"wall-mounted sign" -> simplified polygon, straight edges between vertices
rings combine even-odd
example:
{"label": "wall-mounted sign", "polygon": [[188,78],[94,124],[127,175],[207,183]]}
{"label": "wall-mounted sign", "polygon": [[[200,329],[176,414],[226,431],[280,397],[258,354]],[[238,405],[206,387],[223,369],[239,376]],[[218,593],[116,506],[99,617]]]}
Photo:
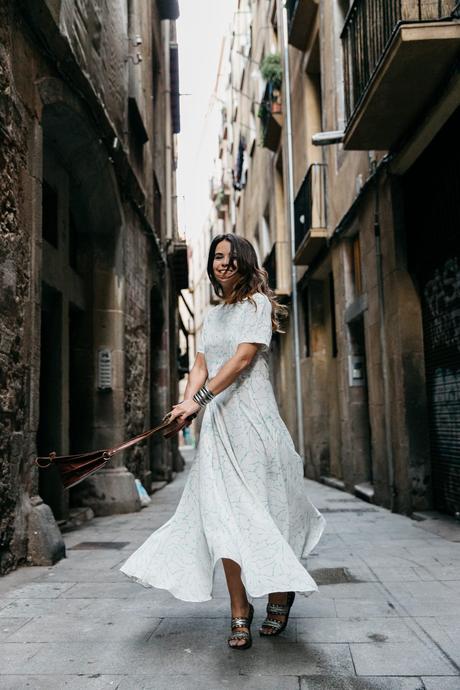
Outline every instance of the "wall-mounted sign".
{"label": "wall-mounted sign", "polygon": [[349,355],[349,386],[363,386],[366,384],[365,367],[365,363],[364,356],[360,355]]}
{"label": "wall-mounted sign", "polygon": [[97,386],[98,390],[105,391],[112,390],[112,352],[107,348],[101,348],[98,350],[97,369]]}

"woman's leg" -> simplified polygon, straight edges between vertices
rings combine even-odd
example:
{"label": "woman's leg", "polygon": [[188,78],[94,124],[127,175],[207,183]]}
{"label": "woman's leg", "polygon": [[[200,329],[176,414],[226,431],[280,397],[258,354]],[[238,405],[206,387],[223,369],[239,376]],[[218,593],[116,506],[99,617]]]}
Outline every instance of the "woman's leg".
{"label": "woman's leg", "polygon": [[[249,604],[244,586],[241,579],[241,568],[236,562],[230,559],[223,558],[222,561],[226,578],[231,604],[231,617],[247,617],[249,613]],[[230,646],[241,646],[245,644],[245,639],[236,639],[229,642]],[[248,632],[247,626],[234,629],[238,631]]]}

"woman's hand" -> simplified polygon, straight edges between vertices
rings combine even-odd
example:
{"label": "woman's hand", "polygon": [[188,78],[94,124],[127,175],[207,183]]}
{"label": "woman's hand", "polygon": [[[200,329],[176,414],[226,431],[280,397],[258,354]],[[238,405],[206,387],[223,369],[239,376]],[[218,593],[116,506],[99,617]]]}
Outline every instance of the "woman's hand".
{"label": "woman's hand", "polygon": [[[169,413],[171,421],[176,418],[181,422],[185,422],[186,418],[192,415],[196,415],[201,408],[201,407],[197,402],[192,399],[188,399],[181,402],[173,406],[171,412]],[[188,427],[192,420],[186,423]]]}

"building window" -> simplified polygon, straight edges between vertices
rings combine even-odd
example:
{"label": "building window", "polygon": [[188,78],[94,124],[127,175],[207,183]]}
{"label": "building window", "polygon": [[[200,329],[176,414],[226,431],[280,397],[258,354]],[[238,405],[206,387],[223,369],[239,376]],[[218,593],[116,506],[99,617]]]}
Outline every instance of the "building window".
{"label": "building window", "polygon": [[342,43],[340,36],[343,29],[346,17],[350,8],[351,0],[337,0],[336,11],[335,46],[337,55],[336,64],[336,81],[337,87],[336,92],[337,104],[336,102],[337,122],[337,128],[342,129],[345,125],[345,106],[344,83],[344,60]]}
{"label": "building window", "polygon": [[69,265],[77,272],[78,242],[78,232],[73,212],[70,209],[69,214],[69,226],[68,230],[69,236]]}
{"label": "building window", "polygon": [[338,353],[337,340],[336,324],[335,305],[335,296],[334,279],[332,271],[329,274],[329,295],[330,313],[331,335],[331,349],[332,357],[336,358]]}
{"label": "building window", "polygon": [[259,233],[261,253],[264,258],[265,259],[270,252],[273,246],[273,241],[272,243],[271,236],[269,218],[269,210],[267,206],[264,215],[260,218]]}
{"label": "building window", "polygon": [[310,357],[311,353],[311,333],[310,335],[311,327],[310,302],[309,295],[309,290],[306,285],[302,290],[301,295],[301,299],[303,312],[304,332],[304,346],[303,357]]}
{"label": "building window", "polygon": [[233,175],[233,186],[235,190],[239,191],[243,189],[246,183],[247,179],[247,172],[246,149],[246,140],[244,136],[241,136],[240,138],[236,163]]}
{"label": "building window", "polygon": [[363,290],[362,270],[361,265],[361,258],[360,239],[358,234],[353,238],[351,247],[352,251],[352,260],[351,264],[354,289],[355,298],[362,294]]}
{"label": "building window", "polygon": [[155,171],[153,173],[153,204],[154,226],[156,232],[159,237],[162,237],[162,198],[160,189],[157,177]]}
{"label": "building window", "polygon": [[43,179],[42,188],[42,235],[44,239],[56,248],[58,248],[58,195],[54,188]]}
{"label": "building window", "polygon": [[137,101],[135,97],[128,97],[128,123],[129,149],[132,161],[137,169],[137,172],[142,174],[144,166],[144,145],[148,139],[147,135]]}

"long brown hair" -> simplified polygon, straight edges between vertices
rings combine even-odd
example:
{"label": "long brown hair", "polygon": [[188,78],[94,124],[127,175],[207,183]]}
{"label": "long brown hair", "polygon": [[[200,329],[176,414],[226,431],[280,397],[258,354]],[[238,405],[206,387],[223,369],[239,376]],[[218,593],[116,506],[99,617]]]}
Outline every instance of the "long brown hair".
{"label": "long brown hair", "polygon": [[[259,267],[256,253],[252,244],[244,237],[231,233],[216,235],[212,240],[208,254],[207,273],[217,296],[223,299],[226,304],[232,304],[247,298],[256,306],[253,296],[257,291],[266,295],[272,304],[272,331],[282,333],[286,332],[280,329],[280,318],[286,318],[289,312],[288,308],[277,301],[274,293],[268,284],[268,274],[265,269]],[[224,293],[222,287],[215,277],[213,269],[213,263],[217,244],[226,239],[231,245],[231,269],[237,268],[239,278],[233,288],[232,292],[228,298],[224,299]],[[235,267],[235,258],[237,263]]]}

